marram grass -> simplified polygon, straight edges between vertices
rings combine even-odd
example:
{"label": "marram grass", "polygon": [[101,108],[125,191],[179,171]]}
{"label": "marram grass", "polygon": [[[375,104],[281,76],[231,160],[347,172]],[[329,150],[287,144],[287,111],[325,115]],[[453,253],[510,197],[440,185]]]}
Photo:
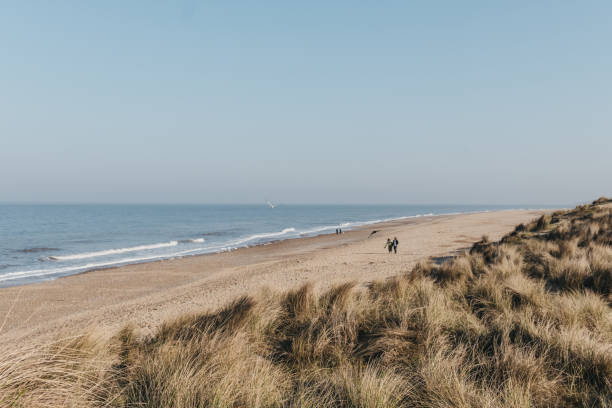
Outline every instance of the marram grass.
{"label": "marram grass", "polygon": [[98,341],[86,335],[44,346],[0,353],[0,407],[372,407],[612,407],[612,211],[609,199],[600,199],[592,204],[542,217],[527,225],[520,225],[498,243],[484,238],[467,253],[440,265],[422,264],[392,279],[370,283],[365,289],[348,282],[317,296],[308,285],[290,292],[239,298],[216,312],[188,315],[162,325],[152,337],[140,338],[127,326],[109,341]]}

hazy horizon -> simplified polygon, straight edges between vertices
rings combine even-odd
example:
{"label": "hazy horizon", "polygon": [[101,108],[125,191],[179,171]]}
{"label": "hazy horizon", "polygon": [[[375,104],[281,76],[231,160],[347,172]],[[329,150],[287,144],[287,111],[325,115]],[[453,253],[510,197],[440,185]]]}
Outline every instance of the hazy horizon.
{"label": "hazy horizon", "polygon": [[[392,203],[376,202],[312,202],[308,203],[298,202],[272,202],[276,206],[415,206],[451,206],[455,205],[464,206],[484,206],[489,205],[493,207],[505,207],[512,206],[517,209],[522,206],[537,206],[538,209],[551,208],[560,208],[564,206],[572,207],[576,205],[591,203],[594,200],[579,200],[571,203],[478,203],[444,202],[435,203],[421,202]],[[53,206],[72,205],[95,206],[97,205],[104,206],[179,206],[267,206],[267,201],[255,202],[85,202],[73,201],[69,202],[53,201],[0,201],[0,205],[38,205],[42,206],[46,205]]]}
{"label": "hazy horizon", "polygon": [[0,35],[6,40],[1,52],[0,202],[156,204],[262,203],[267,199],[281,203],[376,204],[495,204],[572,205],[612,194],[612,100],[612,55],[609,50],[611,2],[516,2],[500,4],[485,2],[365,5],[348,2],[268,3],[262,4],[116,2],[93,3],[63,2],[6,2],[0,5]]}

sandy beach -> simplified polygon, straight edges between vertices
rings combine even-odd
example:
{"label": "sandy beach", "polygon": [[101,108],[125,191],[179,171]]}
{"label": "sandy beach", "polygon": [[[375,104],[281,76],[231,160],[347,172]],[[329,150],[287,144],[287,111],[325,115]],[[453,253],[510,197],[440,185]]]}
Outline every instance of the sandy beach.
{"label": "sandy beach", "polygon": [[[41,283],[0,289],[0,340],[5,344],[27,341],[37,341],[78,334],[90,330],[109,334],[129,323],[145,335],[165,320],[186,313],[215,308],[242,294],[253,294],[266,289],[287,289],[311,282],[319,290],[339,282],[352,281],[363,283],[409,271],[417,262],[433,258],[451,256],[468,248],[484,234],[494,240],[511,231],[516,224],[527,222],[540,215],[543,211],[523,210],[508,210],[493,212],[418,218],[369,226],[339,235],[332,234],[309,238],[293,239],[219,254],[195,256],[94,271]],[[400,243],[398,255],[389,255],[383,247],[386,239],[397,237]]]}

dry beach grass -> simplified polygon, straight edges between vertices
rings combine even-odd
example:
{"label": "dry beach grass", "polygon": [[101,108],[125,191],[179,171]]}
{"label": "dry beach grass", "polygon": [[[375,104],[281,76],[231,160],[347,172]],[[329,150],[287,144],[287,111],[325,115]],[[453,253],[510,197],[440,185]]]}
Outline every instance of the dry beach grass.
{"label": "dry beach grass", "polygon": [[612,406],[612,203],[603,198],[590,205],[544,215],[531,223],[518,225],[514,231],[495,243],[484,237],[466,253],[441,263],[423,262],[399,275],[362,286],[347,281],[318,294],[309,284],[295,289],[240,297],[213,312],[190,313],[166,322],[149,335],[141,336],[128,325],[108,340],[87,334],[47,345],[0,352],[0,406],[15,407],[498,407]]}

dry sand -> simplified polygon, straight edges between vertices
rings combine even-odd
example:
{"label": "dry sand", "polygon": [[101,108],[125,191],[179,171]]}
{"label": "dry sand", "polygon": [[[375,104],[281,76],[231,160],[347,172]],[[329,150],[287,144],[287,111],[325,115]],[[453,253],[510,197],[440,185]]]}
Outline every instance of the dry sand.
{"label": "dry sand", "polygon": [[[107,334],[128,323],[140,328],[145,335],[165,320],[187,312],[201,311],[217,307],[242,294],[253,294],[265,288],[287,289],[311,282],[320,290],[336,283],[351,280],[363,283],[408,271],[418,262],[429,258],[450,256],[468,248],[484,234],[495,240],[511,230],[517,223],[527,222],[540,215],[542,211],[513,210],[484,213],[427,217],[373,225],[337,236],[333,234],[310,238],[293,239],[231,252],[147,263],[90,272],[41,283],[0,289],[0,340],[3,345],[43,340],[82,333],[93,328]],[[384,248],[385,239],[395,237],[400,241],[398,255],[389,255]],[[379,231],[369,238],[373,230]]]}

